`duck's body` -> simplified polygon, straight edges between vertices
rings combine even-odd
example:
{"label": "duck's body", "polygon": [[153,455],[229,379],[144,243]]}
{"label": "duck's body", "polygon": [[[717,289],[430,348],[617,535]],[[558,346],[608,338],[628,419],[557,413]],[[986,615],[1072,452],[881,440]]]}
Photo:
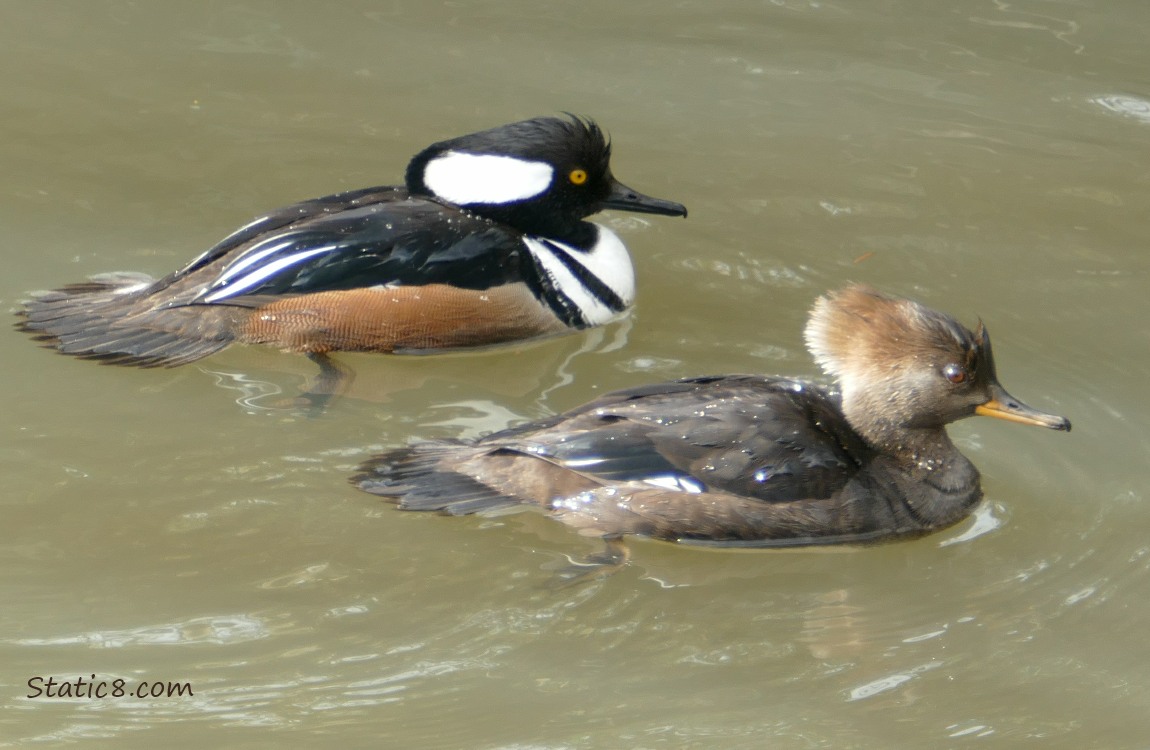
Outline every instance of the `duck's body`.
{"label": "duck's body", "polygon": [[303,202],[273,211],[247,224],[179,271],[156,281],[137,274],[110,274],[39,296],[28,304],[20,326],[65,354],[136,366],[174,366],[202,358],[232,343],[259,343],[317,356],[336,351],[409,352],[486,346],[603,325],[624,312],[634,300],[634,275],[626,247],[610,229],[582,220],[603,207],[684,216],[683,206],[637,194],[614,180],[609,167],[610,146],[591,121],[538,118],[432,145],[411,160],[405,185],[368,188]]}
{"label": "duck's body", "polygon": [[682,380],[616,392],[564,414],[549,423],[527,425],[490,435],[472,445],[425,443],[372,460],[357,480],[362,489],[399,498],[401,509],[469,513],[522,501],[542,506],[565,523],[598,536],[640,535],[669,541],[758,546],[859,542],[926,533],[960,521],[981,496],[977,470],[961,456],[929,486],[867,445],[843,418],[835,395],[822,388],[795,380],[747,375],[733,375]]}
{"label": "duck's body", "polygon": [[671,541],[737,546],[768,546],[867,542],[926,534],[964,519],[981,497],[979,473],[948,439],[944,424],[977,412],[1067,431],[1067,420],[1037,412],[1011,398],[997,382],[988,337],[982,328],[975,334],[940,313],[857,286],[819,300],[807,330],[808,344],[826,370],[840,379],[841,392],[789,379],[744,375],[689,379],[620,391],[553,418],[500,432],[471,443],[425,443],[387,453],[364,464],[354,483],[364,490],[394,499],[402,509],[470,513],[512,503],[536,504],[585,534],[611,539],[632,533]]}

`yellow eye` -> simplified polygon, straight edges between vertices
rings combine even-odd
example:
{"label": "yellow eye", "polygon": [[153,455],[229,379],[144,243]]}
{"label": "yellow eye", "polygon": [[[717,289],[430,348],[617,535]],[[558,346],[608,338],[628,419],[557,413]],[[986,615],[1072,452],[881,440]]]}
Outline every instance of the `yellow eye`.
{"label": "yellow eye", "polygon": [[588,177],[586,171],[579,169],[574,169],[569,174],[569,178],[570,182],[576,185],[582,185],[587,181]]}

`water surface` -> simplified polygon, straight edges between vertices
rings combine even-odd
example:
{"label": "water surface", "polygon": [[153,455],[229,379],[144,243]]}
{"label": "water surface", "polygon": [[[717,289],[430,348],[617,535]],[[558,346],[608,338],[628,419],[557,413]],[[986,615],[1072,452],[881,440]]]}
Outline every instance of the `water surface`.
{"label": "water surface", "polygon": [[[14,331],[0,334],[2,529],[0,533],[0,747],[58,746],[85,739],[106,746],[344,746],[518,748],[1144,747],[1149,735],[1147,425],[1150,154],[1150,6],[1137,0],[917,2],[545,2],[284,4],[222,1],[194,5],[93,1],[6,5],[0,43],[6,110],[0,147],[0,303],[13,310],[25,293],[116,269],[165,274],[259,212],[296,200],[399,179],[407,159],[429,142],[516,119],[567,110],[595,116],[614,136],[616,175],[639,190],[687,203],[690,219],[603,214],[634,251],[641,293],[633,316],[607,329],[501,352],[426,358],[345,357],[358,373],[353,393],[321,420],[302,419],[283,406],[314,370],[303,358],[240,348],[177,370],[124,370],[56,356]],[[972,419],[951,431],[983,473],[987,501],[972,521],[920,541],[842,552],[728,552],[637,542],[632,566],[602,583],[553,593],[544,587],[554,568],[595,546],[535,513],[461,520],[400,513],[345,484],[355,464],[378,449],[423,437],[468,437],[566,409],[613,388],[714,371],[817,375],[800,342],[804,315],[818,293],[853,279],[912,296],[993,331],[1001,379],[1018,398],[1074,420],[1070,435]],[[27,699],[30,678],[190,682],[193,698]]]}

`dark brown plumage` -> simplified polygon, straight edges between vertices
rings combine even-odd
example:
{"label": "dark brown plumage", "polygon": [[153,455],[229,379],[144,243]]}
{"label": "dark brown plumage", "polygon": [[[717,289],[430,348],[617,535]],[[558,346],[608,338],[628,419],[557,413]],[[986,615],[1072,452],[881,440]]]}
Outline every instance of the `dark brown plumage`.
{"label": "dark brown plumage", "polygon": [[389,452],[364,463],[352,482],[363,490],[392,499],[403,509],[465,514],[517,503],[536,505],[582,533],[612,539],[634,534],[672,541],[734,546],[776,546],[867,542],[926,534],[964,519],[981,497],[978,471],[947,438],[945,424],[976,413],[1062,430],[1071,428],[1066,419],[1038,412],[1010,397],[998,382],[986,329],[971,332],[950,317],[910,302],[854,285],[817,300],[807,328],[807,344],[825,370],[839,380],[841,392],[786,378],[741,375],[695,378],[619,391],[547,420],[526,424],[470,442],[423,443]]}

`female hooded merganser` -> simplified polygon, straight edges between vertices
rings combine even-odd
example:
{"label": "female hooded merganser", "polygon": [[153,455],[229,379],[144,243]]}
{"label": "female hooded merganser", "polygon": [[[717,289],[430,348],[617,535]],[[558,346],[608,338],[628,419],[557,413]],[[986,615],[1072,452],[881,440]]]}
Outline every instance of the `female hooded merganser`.
{"label": "female hooded merganser", "polygon": [[998,382],[988,334],[981,323],[974,333],[948,316],[911,301],[887,296],[865,286],[850,286],[817,300],[805,330],[806,345],[825,372],[839,381],[837,391],[786,378],[743,375],[694,378],[618,391],[556,417],[516,427],[467,443],[434,442],[391,451],[364,463],[352,482],[363,490],[392,499],[403,509],[465,514],[517,503],[536,504],[583,534],[607,539],[609,552],[597,562],[621,565],[628,556],[619,538],[630,533],[669,541],[731,546],[788,546],[870,542],[926,534],[963,520],[982,497],[978,471],[947,437],[946,424],[976,414],[1068,431],[1068,419],[1036,411],[1010,396]]}
{"label": "female hooded merganser", "polygon": [[407,168],[405,185],[366,188],[290,205],[254,219],[175,273],[158,280],[136,274],[109,274],[43,294],[28,303],[19,326],[64,353],[108,363],[147,367],[180,365],[205,357],[234,342],[267,344],[306,354],[319,363],[331,386],[340,374],[325,353],[336,351],[399,352],[485,346],[606,324],[627,309],[634,300],[634,275],[627,249],[611,230],[583,219],[605,208],[685,217],[683,205],[642,195],[615,180],[610,169],[611,144],[594,121],[571,116],[535,118],[436,143],[415,156]]}

